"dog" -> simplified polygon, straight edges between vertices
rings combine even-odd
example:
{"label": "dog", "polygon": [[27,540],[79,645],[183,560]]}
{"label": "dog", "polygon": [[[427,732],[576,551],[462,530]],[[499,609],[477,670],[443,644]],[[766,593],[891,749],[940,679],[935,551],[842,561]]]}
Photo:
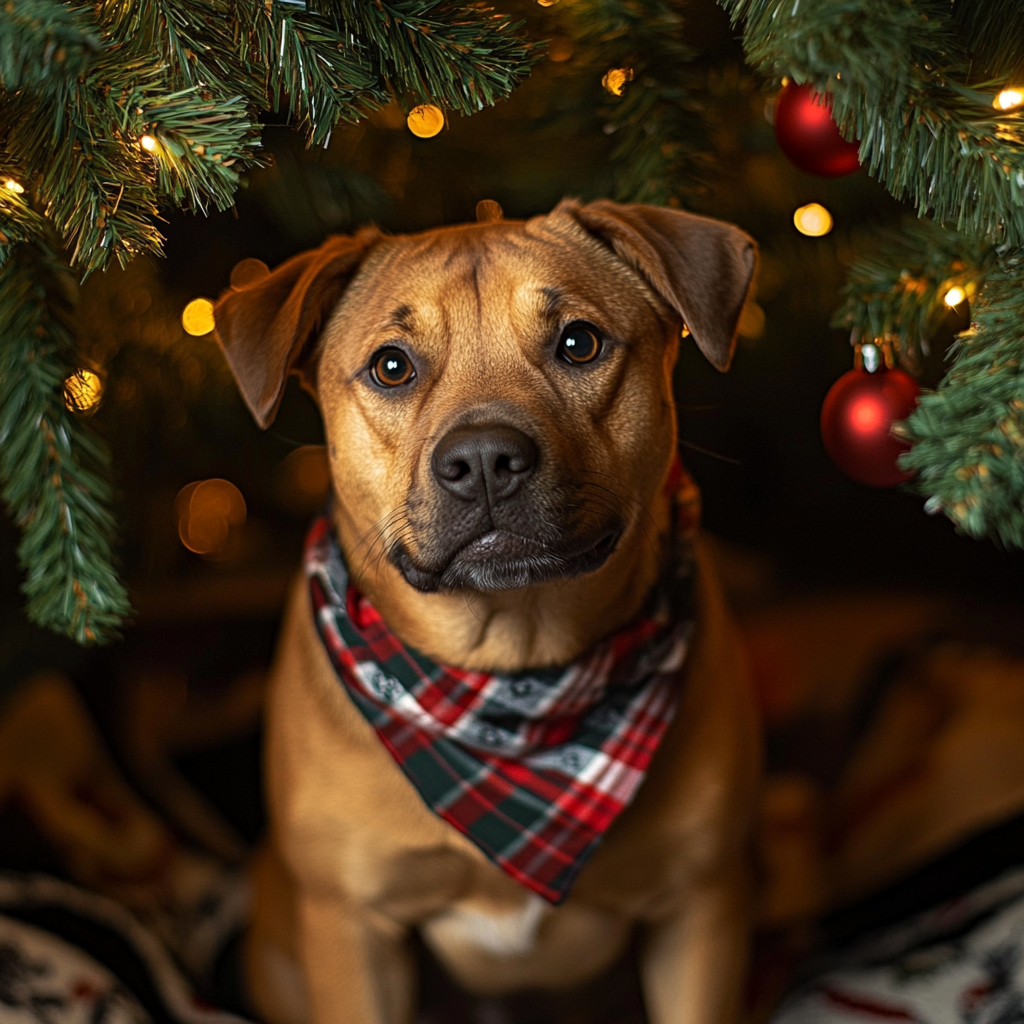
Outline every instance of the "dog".
{"label": "dog", "polygon": [[[497,673],[511,679],[574,664],[638,617],[664,569],[672,526],[671,482],[678,448],[671,378],[681,339],[689,335],[716,368],[727,370],[756,264],[756,244],[735,226],[668,208],[565,200],[550,213],[523,222],[495,219],[392,238],[370,227],[295,257],[256,282],[226,291],[214,308],[219,338],[243,396],[260,427],[271,424],[291,371],[297,373],[322,410],[334,492],[329,522],[346,563],[350,625],[366,603],[408,662],[430,658],[460,674]],[[638,790],[591,851],[566,896],[546,897],[489,858],[470,834],[433,811],[381,738],[384,729],[340,682],[314,588],[301,577],[291,593],[270,686],[266,749],[271,834],[255,869],[255,909],[245,954],[250,993],[262,1018],[280,1024],[403,1024],[415,1013],[415,977],[407,938],[415,928],[460,985],[480,993],[576,985],[611,964],[638,930],[645,1001],[654,1024],[715,1024],[736,1018],[744,974],[749,892],[747,846],[760,769],[759,732],[738,642],[709,557],[696,540],[695,626],[683,669],[671,676],[675,711]]]}

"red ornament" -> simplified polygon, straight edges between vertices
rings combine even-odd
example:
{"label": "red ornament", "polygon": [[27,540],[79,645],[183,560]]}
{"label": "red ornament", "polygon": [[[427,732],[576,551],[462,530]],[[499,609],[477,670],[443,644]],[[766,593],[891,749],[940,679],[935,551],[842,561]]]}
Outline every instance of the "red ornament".
{"label": "red ornament", "polygon": [[855,369],[841,376],[830,389],[822,407],[821,430],[826,449],[837,466],[856,481],[874,487],[889,487],[908,480],[911,475],[898,467],[896,459],[909,445],[890,434],[893,424],[906,418],[916,407],[919,389],[915,380],[901,369],[881,370],[873,373]]}
{"label": "red ornament", "polygon": [[776,99],[774,121],[775,134],[780,147],[793,164],[803,171],[825,177],[837,177],[847,175],[859,169],[859,144],[843,138],[831,114],[832,100],[829,94],[817,94],[807,85],[800,85],[790,82],[781,91]]}

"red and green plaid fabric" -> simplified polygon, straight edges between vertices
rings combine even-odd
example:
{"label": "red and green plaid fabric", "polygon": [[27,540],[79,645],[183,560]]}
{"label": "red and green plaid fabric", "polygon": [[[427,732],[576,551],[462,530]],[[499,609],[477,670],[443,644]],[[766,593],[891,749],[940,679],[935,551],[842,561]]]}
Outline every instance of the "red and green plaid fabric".
{"label": "red and green plaid fabric", "polygon": [[676,710],[682,690],[680,677],[690,638],[693,571],[688,545],[696,520],[700,496],[680,468],[672,477],[678,511],[674,558],[645,613],[567,667],[505,675],[468,671],[436,663],[405,645],[392,633],[369,601],[351,584],[327,515],[314,522],[306,543],[305,564],[317,628],[342,684],[429,808],[473,841],[487,856],[520,883],[557,905],[565,899],[575,878],[617,816],[631,801]]}

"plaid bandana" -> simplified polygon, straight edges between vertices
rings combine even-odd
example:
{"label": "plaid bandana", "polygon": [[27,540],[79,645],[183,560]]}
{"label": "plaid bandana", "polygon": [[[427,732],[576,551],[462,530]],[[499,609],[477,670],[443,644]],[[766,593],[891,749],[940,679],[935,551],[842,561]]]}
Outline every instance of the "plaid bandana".
{"label": "plaid bandana", "polygon": [[676,711],[681,692],[680,677],[692,629],[693,565],[690,544],[699,516],[699,492],[677,462],[670,481],[676,500],[675,556],[643,614],[566,667],[501,676],[440,665],[400,642],[367,599],[351,583],[327,515],[315,521],[306,541],[305,566],[317,628],[342,685],[430,809],[461,832],[518,882],[557,905],[565,899],[575,878],[616,817],[631,802]]}

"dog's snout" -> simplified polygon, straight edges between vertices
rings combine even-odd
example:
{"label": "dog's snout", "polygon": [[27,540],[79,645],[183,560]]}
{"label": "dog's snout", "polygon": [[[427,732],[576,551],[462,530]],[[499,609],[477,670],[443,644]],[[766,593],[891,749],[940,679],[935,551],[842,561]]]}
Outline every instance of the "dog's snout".
{"label": "dog's snout", "polygon": [[514,427],[497,424],[453,429],[441,439],[432,456],[432,471],[439,485],[457,497],[467,501],[484,501],[492,504],[510,497],[533,472],[537,465],[539,454],[536,444],[529,436]]}

